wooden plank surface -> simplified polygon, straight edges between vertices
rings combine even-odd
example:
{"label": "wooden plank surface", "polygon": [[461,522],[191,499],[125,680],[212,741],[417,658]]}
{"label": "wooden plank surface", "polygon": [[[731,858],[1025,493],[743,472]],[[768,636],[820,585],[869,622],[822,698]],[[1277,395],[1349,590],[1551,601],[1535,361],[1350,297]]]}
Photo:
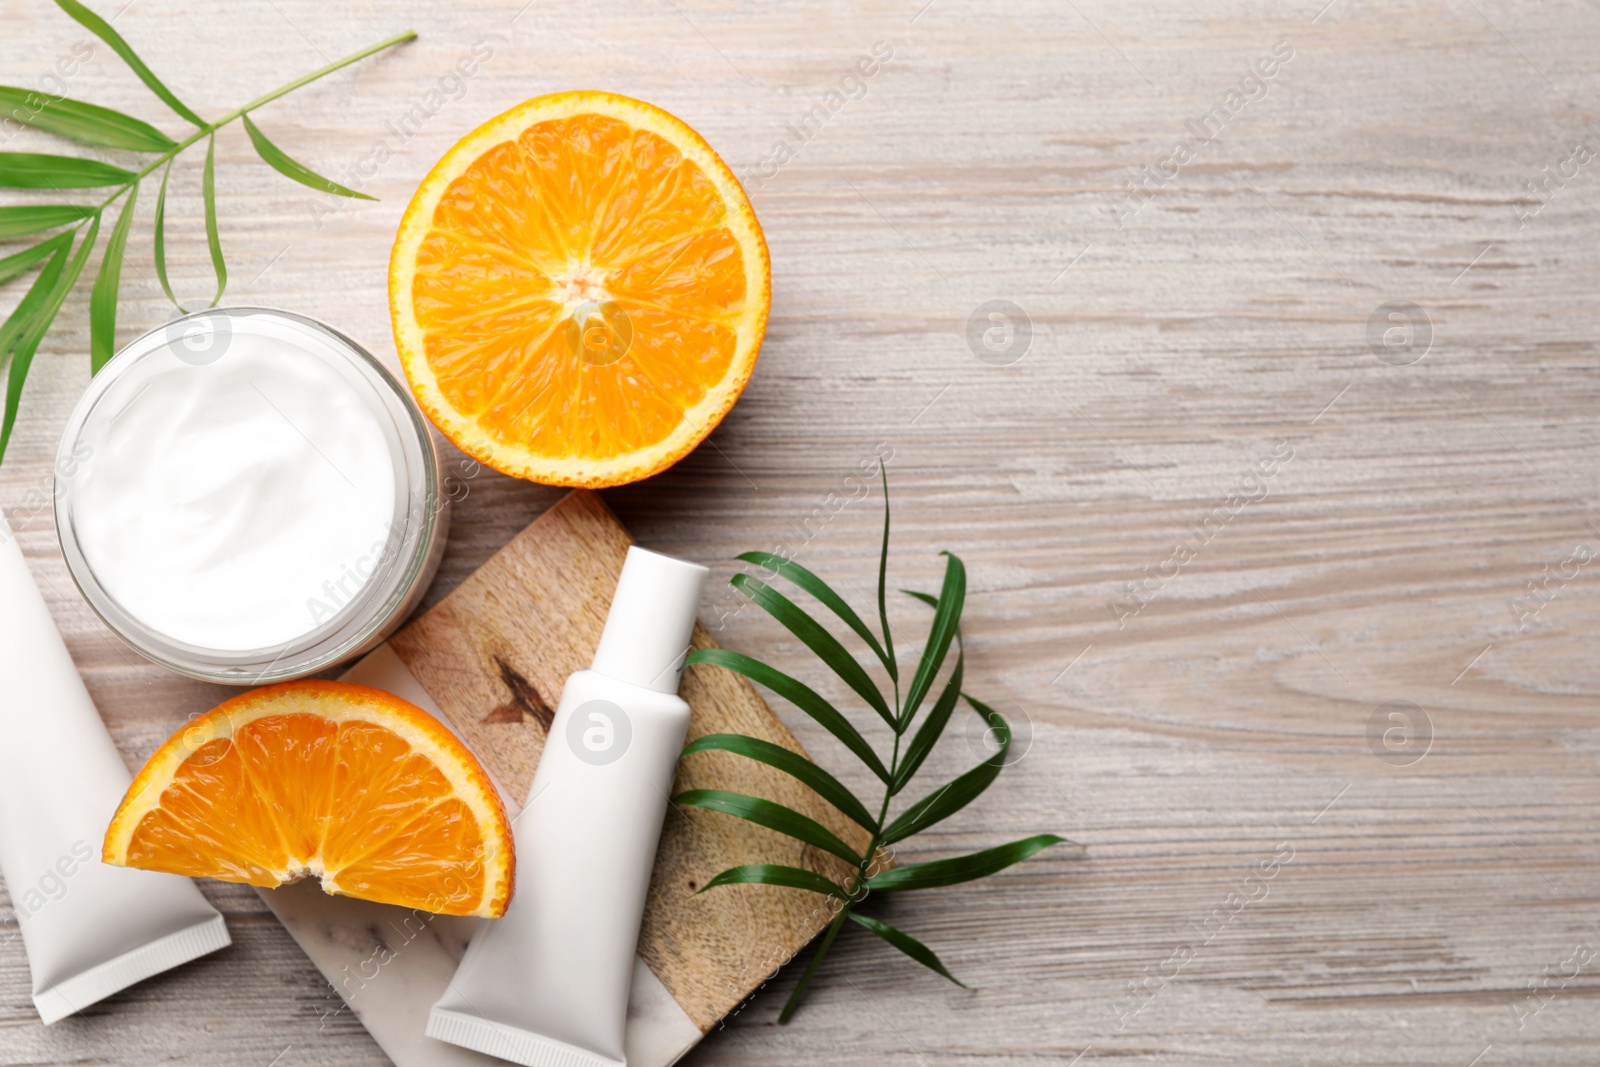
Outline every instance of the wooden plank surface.
{"label": "wooden plank surface", "polygon": [[[1600,11],[1577,0],[999,2],[484,2],[398,6],[337,0],[122,0],[100,6],[183,98],[211,115],[410,24],[421,40],[270,107],[259,120],[286,151],[382,200],[329,206],[256,162],[240,129],[218,137],[218,182],[233,301],[275,304],[325,318],[390,359],[383,267],[400,210],[425,169],[467,128],[536,92],[596,85],[657,101],[698,127],[749,182],[774,255],[774,308],[765,350],[745,397],[707,445],[652,482],[603,494],[642,544],[711,563],[717,583],[701,614],[717,641],[822,681],[785,633],[720,589],[736,552],[785,544],[865,605],[874,570],[879,500],[860,463],[887,454],[896,502],[895,586],[928,587],[946,547],[969,564],[969,686],[1028,725],[1026,750],[978,805],[900,847],[900,858],[930,858],[1048,829],[1082,840],[980,885],[889,901],[881,913],[937,950],[971,990],[953,988],[854,930],[844,935],[792,1025],[772,1025],[796,975],[783,973],[693,1055],[691,1064],[1277,1063],[1600,1063],[1597,788],[1600,591],[1589,555],[1600,553],[1596,281],[1600,281]],[[47,1030],[36,1022],[9,905],[0,916],[0,1063],[377,1065],[383,1058],[250,891],[209,884],[237,945]],[[70,588],[45,507],[54,442],[87,376],[87,292],[79,292],[40,351],[0,496],[80,666],[130,764],[222,693],[145,665],[115,643]],[[468,467],[436,600],[560,496]],[[14,0],[0,17],[0,81],[38,87],[86,35],[44,0]],[[196,157],[174,171],[168,244],[179,296],[210,298]],[[68,92],[179,128],[102,45],[63,80]],[[149,196],[125,268],[124,340],[168,315],[149,262]],[[989,300],[1013,301],[1031,324],[1027,344],[990,352],[968,320]],[[802,744],[864,792],[868,777],[802,717],[779,709]],[[923,774],[955,774],[983,747],[959,722]],[[898,608],[901,654],[914,656],[924,613]],[[870,80],[853,73],[879,40],[893,49]],[[452,74],[480,40],[490,52],[469,80]],[[8,149],[48,150],[46,140],[0,130]]]}
{"label": "wooden plank surface", "polygon": [[[518,799],[526,797],[567,677],[590,666],[630,544],[628,533],[592,491],[574,491],[535,521],[434,607],[391,638],[390,645],[507,792]],[[794,955],[837,914],[829,900],[801,890],[764,887],[701,894],[697,891],[722,870],[745,863],[772,863],[809,868],[846,885],[851,865],[770,830],[718,814],[687,810],[669,816],[662,831],[640,936],[640,955],[693,1022],[705,1033],[753,992],[776,966]],[[860,854],[868,847],[869,834],[789,776],[756,762],[725,754],[707,755],[680,764],[674,789],[721,789],[774,800],[825,825]],[[686,669],[679,692],[692,708],[687,739],[736,732],[798,751],[799,745],[748,682],[729,671],[697,665]],[[701,624],[690,642],[697,650],[715,645]]]}

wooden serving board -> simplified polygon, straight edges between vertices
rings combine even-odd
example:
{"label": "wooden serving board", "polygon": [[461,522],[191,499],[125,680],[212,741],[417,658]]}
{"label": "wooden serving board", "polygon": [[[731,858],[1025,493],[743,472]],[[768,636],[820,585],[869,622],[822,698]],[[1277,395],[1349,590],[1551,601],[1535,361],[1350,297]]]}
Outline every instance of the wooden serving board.
{"label": "wooden serving board", "polygon": [[[531,524],[447,597],[400,632],[346,677],[393,690],[436,713],[475,750],[516,812],[526,796],[565,678],[590,664],[631,537],[595,494],[576,490]],[[802,866],[842,880],[845,864],[771,831],[717,813],[671,809],[666,818],[638,946],[639,961],[630,1013],[630,1065],[669,1064],[821,930],[833,916],[827,900],[804,891],[762,886],[732,886],[696,895],[714,874],[739,863],[764,862]],[[459,923],[290,887],[262,894],[398,1065],[486,1059],[421,1037],[427,1005],[441,991],[471,929]],[[748,682],[723,668],[689,667],[680,691],[691,707],[689,739],[717,732],[743,732],[803,753],[803,749]],[[763,796],[804,812],[859,848],[866,845],[865,833],[788,776],[728,753],[705,753],[680,765],[676,788],[721,788]],[[692,646],[712,647],[709,634],[697,624]],[[662,989],[693,1029],[681,1026]]]}

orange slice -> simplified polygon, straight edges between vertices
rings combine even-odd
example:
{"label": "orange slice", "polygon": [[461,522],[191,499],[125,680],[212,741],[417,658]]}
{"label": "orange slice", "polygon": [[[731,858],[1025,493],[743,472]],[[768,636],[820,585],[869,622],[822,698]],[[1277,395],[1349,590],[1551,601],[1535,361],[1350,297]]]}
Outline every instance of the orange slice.
{"label": "orange slice", "polygon": [[504,473],[549,484],[588,487],[618,485],[658,473],[688,453],[720,422],[748,382],[766,326],[770,301],[770,261],[759,223],[734,175],[699,133],[658,107],[612,93],[578,91],[537,97],[487,122],[456,144],[427,175],[404,213],[391,255],[389,283],[392,322],[401,363],[421,407],[462,451]]}
{"label": "orange slice", "polygon": [[513,891],[513,844],[506,814],[496,789],[470,751],[434,717],[399,698],[369,687],[329,681],[298,681],[257,689],[231,699],[185,726],[159,747],[133,782],[106,832],[102,859],[109,864],[273,887],[307,876],[319,877],[326,892],[446,914],[500,917]]}

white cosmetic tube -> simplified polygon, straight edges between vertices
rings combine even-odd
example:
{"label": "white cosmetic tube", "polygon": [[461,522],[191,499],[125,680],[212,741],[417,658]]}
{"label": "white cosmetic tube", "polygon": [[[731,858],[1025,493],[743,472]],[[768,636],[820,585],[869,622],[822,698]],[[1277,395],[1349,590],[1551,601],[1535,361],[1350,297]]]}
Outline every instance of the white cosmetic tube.
{"label": "white cosmetic tube", "polygon": [[565,686],[523,809],[514,826],[517,890],[504,918],[487,923],[474,937],[447,992],[430,1012],[426,1035],[531,1067],[617,1067],[624,1064],[623,1033],[638,936],[663,819],[689,720],[689,706],[676,695],[707,570],[701,566],[630,547],[591,669],[572,674]]}
{"label": "white cosmetic tube", "polygon": [[136,983],[231,943],[223,919],[187,877],[107,866],[100,859],[103,835],[132,778],[94,707],[9,528],[0,517],[0,738],[0,871],[15,909],[31,972],[33,1002],[46,1025]]}

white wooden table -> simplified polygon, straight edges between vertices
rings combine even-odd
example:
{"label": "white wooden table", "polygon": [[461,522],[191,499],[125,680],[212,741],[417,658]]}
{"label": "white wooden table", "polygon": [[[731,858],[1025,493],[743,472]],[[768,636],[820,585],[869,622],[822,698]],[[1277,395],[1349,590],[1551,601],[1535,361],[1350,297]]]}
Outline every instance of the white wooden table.
{"label": "white wooden table", "polygon": [[[258,119],[280,145],[312,166],[383,198],[336,209],[260,165],[237,127],[218,140],[229,301],[278,305],[325,318],[391,359],[383,273],[397,217],[421,173],[465,130],[528,96],[571,87],[602,87],[657,101],[698,127],[750,183],[774,256],[773,324],[752,386],[707,447],[649,483],[605,493],[642,542],[732,571],[735,552],[782,543],[847,589],[871,585],[880,501],[851,497],[849,473],[886,444],[896,503],[895,583],[928,586],[947,547],[969,565],[969,685],[1022,721],[1026,752],[979,804],[903,849],[926,858],[1051,829],[1079,840],[980,885],[895,900],[886,915],[933,947],[974,988],[960,991],[853,930],[843,938],[792,1025],[774,1025],[795,974],[786,971],[690,1058],[694,1064],[1353,1063],[1600,1063],[1600,830],[1598,826],[1600,564],[1573,561],[1600,554],[1600,312],[1599,9],[1575,0],[1482,0],[1114,3],[1109,0],[572,3],[514,0],[396,5],[329,0],[94,0],[184,99],[210,115],[410,25],[421,39],[271,106]],[[236,945],[46,1030],[36,1022],[12,909],[0,896],[0,1063],[367,1065],[383,1056],[250,890],[209,882]],[[58,433],[87,377],[87,283],[41,349],[0,495],[82,670],[130,765],[222,692],[146,665],[116,643],[71,589],[42,498]],[[483,474],[459,509],[437,596],[555,499],[558,492]],[[0,18],[0,81],[35,87],[87,35],[45,0],[10,0]],[[194,157],[174,173],[169,242],[180,297],[210,295]],[[67,91],[179,128],[104,46],[96,44]],[[123,340],[168,316],[149,263],[149,196],[128,259]],[[752,610],[718,633],[722,643],[809,673],[803,649]],[[1031,327],[994,352],[968,318],[989,300],[1012,301]],[[867,783],[807,719],[785,712],[796,733],[850,783]],[[955,727],[927,775],[971,764],[982,745]],[[803,140],[790,130],[839,87],[851,95]],[[893,53],[871,80],[846,81],[878,41]],[[470,80],[448,77],[477,41],[491,52]]]}

